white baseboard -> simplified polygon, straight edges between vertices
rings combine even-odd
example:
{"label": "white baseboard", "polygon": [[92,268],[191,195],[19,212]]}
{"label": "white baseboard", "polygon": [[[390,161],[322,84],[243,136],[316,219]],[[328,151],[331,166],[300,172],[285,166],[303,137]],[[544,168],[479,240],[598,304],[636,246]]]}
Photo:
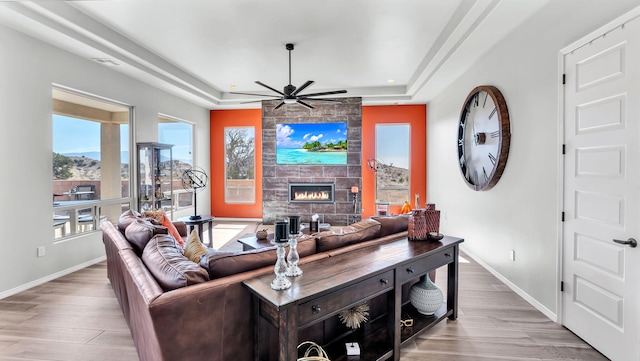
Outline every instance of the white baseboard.
{"label": "white baseboard", "polygon": [[558,323],[557,315],[546,307],[540,303],[523,290],[518,287],[506,278],[501,274],[492,268],[472,253],[465,249],[461,247],[461,251],[471,258],[480,265],[506,285],[513,291],[554,322]]}
{"label": "white baseboard", "polygon": [[106,256],[101,256],[101,257],[79,264],[75,266],[55,273],[47,276],[9,290],[0,293],[0,300],[5,298],[27,290],[34,287],[48,282],[58,278],[72,273],[92,265],[106,260]]}

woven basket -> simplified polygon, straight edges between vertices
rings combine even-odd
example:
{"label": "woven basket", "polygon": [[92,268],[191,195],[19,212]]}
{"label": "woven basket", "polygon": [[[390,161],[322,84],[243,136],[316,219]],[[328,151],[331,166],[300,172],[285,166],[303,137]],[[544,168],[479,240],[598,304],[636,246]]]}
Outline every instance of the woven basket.
{"label": "woven basket", "polygon": [[[298,345],[298,349],[305,345],[310,345],[305,351],[303,357],[298,358],[297,361],[330,361],[326,352],[322,347],[314,342],[310,341],[306,341]],[[312,355],[313,352],[317,355]]]}

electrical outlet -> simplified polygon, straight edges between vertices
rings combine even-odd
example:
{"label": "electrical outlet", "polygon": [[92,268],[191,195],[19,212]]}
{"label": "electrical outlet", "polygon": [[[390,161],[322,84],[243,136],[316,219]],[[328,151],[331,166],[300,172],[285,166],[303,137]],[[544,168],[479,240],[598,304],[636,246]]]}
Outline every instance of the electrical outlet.
{"label": "electrical outlet", "polygon": [[515,250],[511,249],[510,252],[510,260],[515,261]]}
{"label": "electrical outlet", "polygon": [[40,246],[38,247],[37,248],[37,257],[41,257],[45,256],[45,248],[44,246]]}

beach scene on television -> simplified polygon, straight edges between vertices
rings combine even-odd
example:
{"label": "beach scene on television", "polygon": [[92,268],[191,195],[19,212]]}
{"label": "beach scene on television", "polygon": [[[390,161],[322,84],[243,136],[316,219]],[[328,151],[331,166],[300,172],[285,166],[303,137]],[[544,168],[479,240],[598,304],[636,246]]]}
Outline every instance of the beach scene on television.
{"label": "beach scene on television", "polygon": [[335,123],[291,124],[276,124],[276,164],[347,164],[347,122],[337,122]]}

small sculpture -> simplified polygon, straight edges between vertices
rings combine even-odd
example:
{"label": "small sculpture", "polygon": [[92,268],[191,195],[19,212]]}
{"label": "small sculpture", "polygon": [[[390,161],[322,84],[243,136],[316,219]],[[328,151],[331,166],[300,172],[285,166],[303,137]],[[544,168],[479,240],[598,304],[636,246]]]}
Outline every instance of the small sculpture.
{"label": "small sculpture", "polygon": [[268,234],[267,229],[263,229],[256,232],[256,237],[258,240],[262,240],[267,239]]}

